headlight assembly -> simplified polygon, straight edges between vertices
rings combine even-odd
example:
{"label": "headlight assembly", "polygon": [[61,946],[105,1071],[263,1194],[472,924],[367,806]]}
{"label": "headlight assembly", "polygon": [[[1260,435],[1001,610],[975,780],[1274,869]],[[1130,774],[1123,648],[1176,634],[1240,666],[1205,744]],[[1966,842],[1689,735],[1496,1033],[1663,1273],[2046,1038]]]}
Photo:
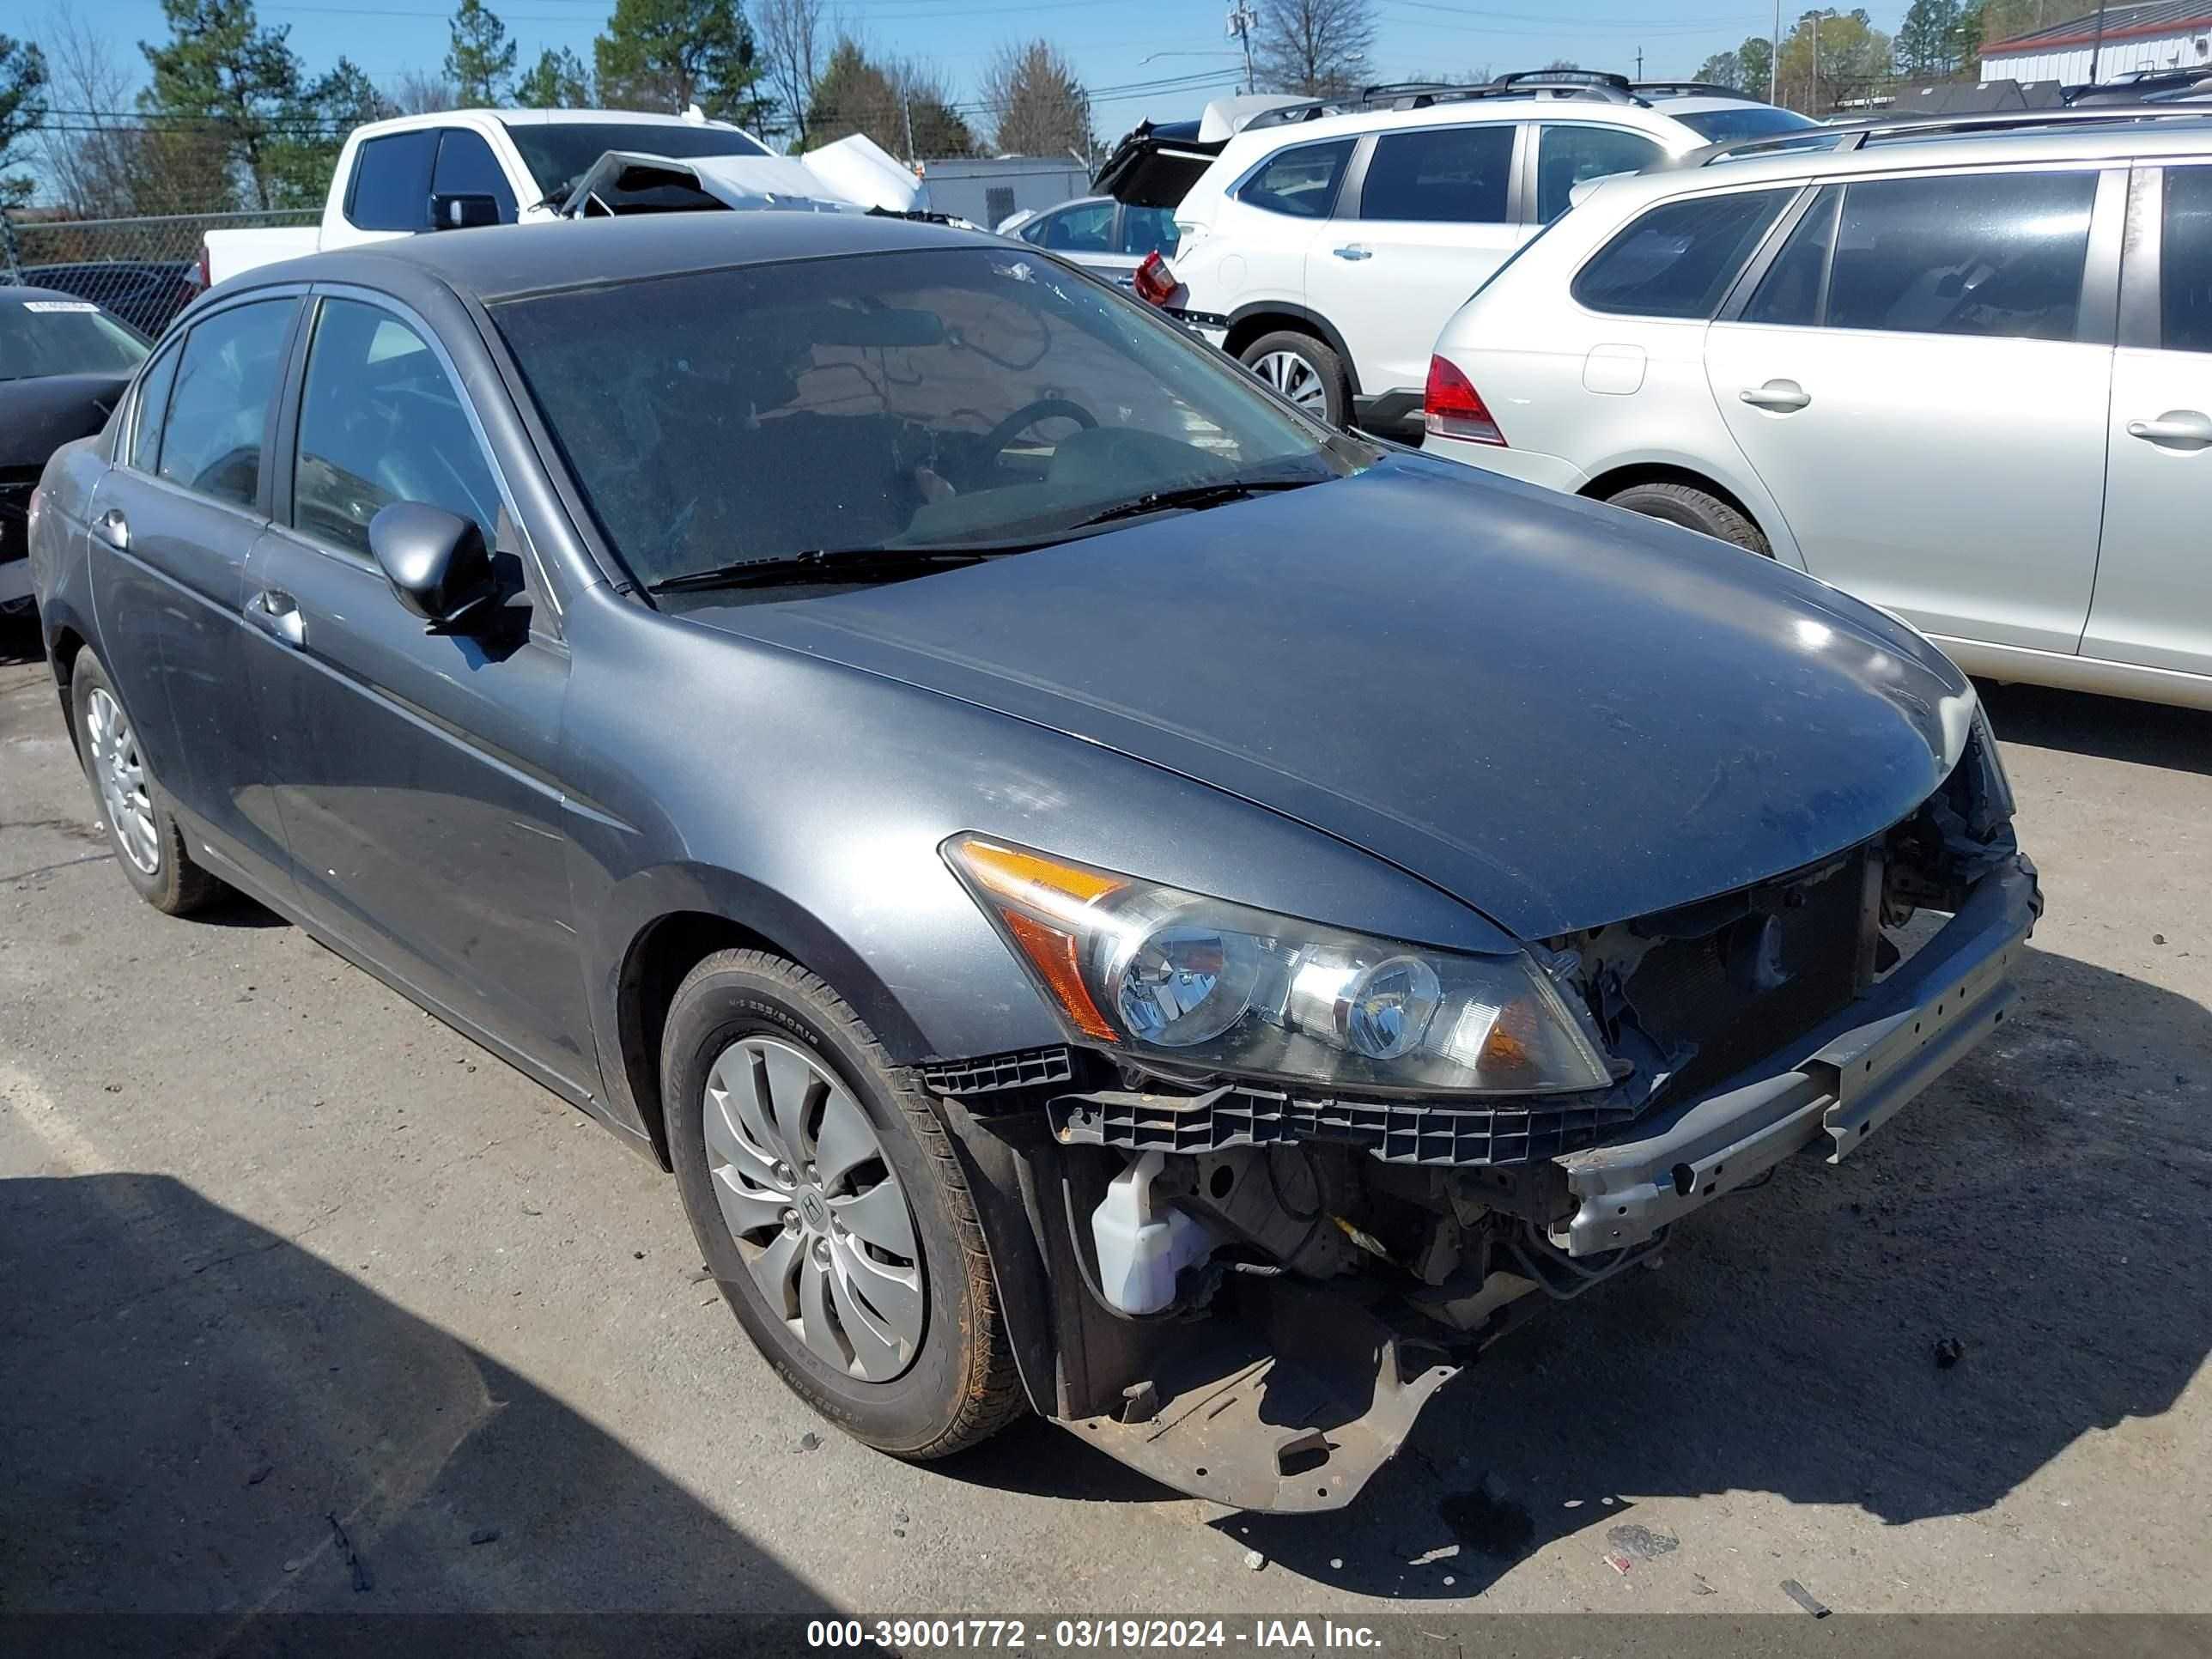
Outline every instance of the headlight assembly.
{"label": "headlight assembly", "polygon": [[1361,1088],[1492,1095],[1606,1089],[1615,1075],[1594,1033],[1529,954],[1477,957],[1350,933],[963,834],[944,846],[948,860],[1079,1042],[1194,1068]]}

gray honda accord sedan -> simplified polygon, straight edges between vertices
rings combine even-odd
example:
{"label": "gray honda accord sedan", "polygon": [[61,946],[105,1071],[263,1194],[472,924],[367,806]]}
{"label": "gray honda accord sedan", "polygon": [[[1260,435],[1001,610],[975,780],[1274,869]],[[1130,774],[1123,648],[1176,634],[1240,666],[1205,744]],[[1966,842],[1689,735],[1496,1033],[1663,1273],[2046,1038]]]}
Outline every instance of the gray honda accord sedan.
{"label": "gray honda accord sedan", "polygon": [[562,1097],[672,1172],[703,1254],[743,1328],[793,1389],[860,1440],[906,1458],[951,1454],[1032,1408],[1175,1487],[1240,1506],[1316,1510],[1349,1501],[1443,1382],[1527,1314],[1650,1259],[1674,1223],[1806,1151],[1840,1160],[2004,1018],[2039,894],[1972,686],[1909,628],[1815,581],[1715,540],[1322,428],[1149,309],[1036,251],[884,217],[762,211],[443,233],[265,268],[207,295],[171,327],[99,434],[59,451],[33,497],[31,555],[50,665],[123,875],[163,912],[188,913],[226,886],[252,896]]}

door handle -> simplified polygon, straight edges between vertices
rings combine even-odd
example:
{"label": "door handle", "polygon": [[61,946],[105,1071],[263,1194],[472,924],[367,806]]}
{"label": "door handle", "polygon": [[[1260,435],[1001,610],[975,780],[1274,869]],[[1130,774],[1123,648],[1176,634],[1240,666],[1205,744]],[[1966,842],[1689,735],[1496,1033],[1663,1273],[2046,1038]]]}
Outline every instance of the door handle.
{"label": "door handle", "polygon": [[94,528],[104,543],[118,550],[127,550],[131,543],[126,515],[118,508],[109,508],[94,521]]}
{"label": "door handle", "polygon": [[305,645],[306,632],[304,617],[292,597],[278,590],[265,589],[253,595],[246,605],[246,616],[255,626],[288,646],[296,647]]}
{"label": "door handle", "polygon": [[1786,380],[1771,380],[1761,386],[1742,389],[1739,395],[1741,401],[1752,406],[1776,412],[1794,412],[1808,406],[1812,399],[1796,381]]}
{"label": "door handle", "polygon": [[1358,245],[1348,245],[1333,250],[1336,257],[1349,261],[1361,261],[1372,258],[1371,250]]}
{"label": "door handle", "polygon": [[2125,429],[2130,436],[2161,445],[2190,448],[2212,447],[2212,419],[2198,410],[2168,410],[2155,420],[2130,421]]}

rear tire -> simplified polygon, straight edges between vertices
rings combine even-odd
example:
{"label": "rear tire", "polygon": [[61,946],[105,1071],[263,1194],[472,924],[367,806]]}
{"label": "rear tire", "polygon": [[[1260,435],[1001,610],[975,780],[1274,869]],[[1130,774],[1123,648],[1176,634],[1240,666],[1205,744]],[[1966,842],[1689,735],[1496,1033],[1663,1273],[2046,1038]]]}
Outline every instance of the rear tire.
{"label": "rear tire", "polygon": [[1735,507],[1705,491],[1683,484],[1652,483],[1632,485],[1607,497],[1611,504],[1703,533],[1764,556],[1772,557],[1771,545],[1755,524]]}
{"label": "rear tire", "polygon": [[893,1065],[866,1024],[823,981],[793,963],[757,950],[727,950],[706,958],[687,975],[671,1002],[663,1044],[664,1102],[671,1158],[702,1255],[742,1326],[783,1381],[814,1409],[863,1443],[908,1460],[943,1458],[981,1442],[1021,1413],[1024,1404],[980,1222],[946,1131],[910,1073]]}
{"label": "rear tire", "polygon": [[1311,335],[1292,331],[1279,331],[1260,337],[1243,349],[1239,358],[1264,381],[1307,413],[1334,428],[1345,428],[1350,423],[1352,404],[1350,380],[1340,358],[1332,349]]}
{"label": "rear tire", "polygon": [[221,882],[192,860],[183,836],[145,759],[135,725],[99,659],[88,648],[77,654],[71,673],[71,699],[80,757],[122,872],[143,898],[165,914],[181,917],[203,908],[227,890]]}

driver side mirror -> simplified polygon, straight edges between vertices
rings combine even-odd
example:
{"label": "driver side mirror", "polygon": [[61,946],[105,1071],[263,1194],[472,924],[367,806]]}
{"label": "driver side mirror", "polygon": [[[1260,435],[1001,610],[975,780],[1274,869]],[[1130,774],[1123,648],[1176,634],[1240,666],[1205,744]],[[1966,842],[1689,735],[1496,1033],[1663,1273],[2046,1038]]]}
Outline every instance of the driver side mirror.
{"label": "driver side mirror", "polygon": [[490,227],[501,222],[500,207],[494,195],[474,193],[437,193],[430,198],[432,228],[441,230]]}
{"label": "driver side mirror", "polygon": [[424,620],[430,634],[470,633],[482,627],[494,614],[498,597],[491,559],[478,524],[426,503],[403,501],[385,506],[372,519],[368,532],[371,552],[403,607]]}

